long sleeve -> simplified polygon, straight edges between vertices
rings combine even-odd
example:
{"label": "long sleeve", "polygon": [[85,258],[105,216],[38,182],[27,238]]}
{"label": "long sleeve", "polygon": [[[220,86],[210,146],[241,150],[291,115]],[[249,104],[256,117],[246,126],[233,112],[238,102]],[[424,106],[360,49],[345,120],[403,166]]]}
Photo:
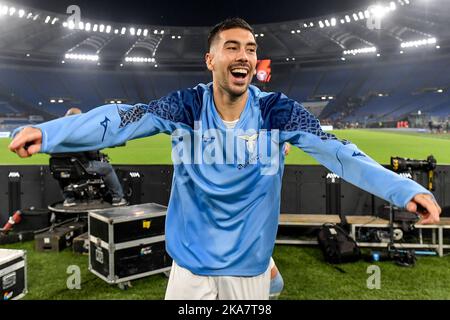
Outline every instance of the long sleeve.
{"label": "long sleeve", "polygon": [[323,132],[318,119],[316,118],[299,104],[283,95],[275,95],[271,97],[267,97],[264,102],[272,104],[265,107],[270,114],[270,126],[274,129],[280,129],[280,142],[289,142],[306,152],[327,168],[341,177],[348,182],[397,206],[404,208],[415,195],[421,193],[431,194],[430,192],[414,181],[403,177],[383,167],[363,152],[355,145],[345,140],[340,140],[332,134]]}
{"label": "long sleeve", "polygon": [[153,101],[148,104],[138,104],[133,106],[124,104],[111,104],[98,107],[84,114],[70,116],[47,122],[34,126],[43,132],[41,153],[75,152],[101,149],[122,144],[128,140],[154,135],[158,133],[171,133],[178,128],[183,128],[187,129],[193,126],[193,121],[201,105],[203,87],[199,86],[195,88],[176,92],[157,100]]}

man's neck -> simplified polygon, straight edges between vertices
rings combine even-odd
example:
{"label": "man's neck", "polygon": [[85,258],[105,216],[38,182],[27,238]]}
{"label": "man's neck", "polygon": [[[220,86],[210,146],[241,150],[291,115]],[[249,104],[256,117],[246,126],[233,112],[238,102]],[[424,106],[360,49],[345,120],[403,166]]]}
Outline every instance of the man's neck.
{"label": "man's neck", "polygon": [[213,91],[214,103],[217,111],[222,119],[226,121],[233,121],[240,118],[240,116],[245,107],[247,101],[248,95],[248,90],[242,95],[237,97],[231,96],[227,93],[213,85]]}

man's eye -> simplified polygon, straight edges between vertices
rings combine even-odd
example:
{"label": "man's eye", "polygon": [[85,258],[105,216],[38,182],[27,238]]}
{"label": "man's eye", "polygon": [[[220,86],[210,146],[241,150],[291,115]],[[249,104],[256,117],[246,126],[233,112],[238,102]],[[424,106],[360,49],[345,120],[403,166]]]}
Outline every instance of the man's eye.
{"label": "man's eye", "polygon": [[226,49],[231,50],[235,50],[238,48],[234,47],[229,47]]}

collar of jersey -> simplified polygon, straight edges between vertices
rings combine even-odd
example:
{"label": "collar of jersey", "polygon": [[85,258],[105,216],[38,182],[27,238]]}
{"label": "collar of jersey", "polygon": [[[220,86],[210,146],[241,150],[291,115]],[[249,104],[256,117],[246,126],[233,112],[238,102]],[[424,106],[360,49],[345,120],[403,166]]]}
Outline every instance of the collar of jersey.
{"label": "collar of jersey", "polygon": [[[218,128],[222,129],[223,130],[229,130],[224,123],[217,110],[214,102],[213,93],[213,86],[211,82],[209,85],[209,104],[212,108],[213,120]],[[253,95],[251,90],[247,89],[248,95],[245,107],[240,116],[239,120],[236,124],[235,129],[241,128],[243,123],[245,123],[251,108],[251,102],[253,99]]]}

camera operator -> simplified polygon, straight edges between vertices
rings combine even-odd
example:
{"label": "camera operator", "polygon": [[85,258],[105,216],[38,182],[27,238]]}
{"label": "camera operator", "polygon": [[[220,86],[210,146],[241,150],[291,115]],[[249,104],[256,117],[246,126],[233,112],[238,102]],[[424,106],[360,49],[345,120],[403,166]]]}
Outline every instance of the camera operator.
{"label": "camera operator", "polygon": [[[95,173],[103,177],[105,183],[112,196],[112,206],[119,206],[127,204],[127,202],[124,196],[123,190],[118,178],[112,166],[108,161],[106,155],[97,150],[88,151],[77,153],[76,155],[82,163],[86,165],[86,171],[90,173]],[[63,194],[65,199],[63,205],[65,207],[76,206],[76,200],[73,194],[65,191]],[[81,110],[77,108],[71,108],[66,112],[65,117],[81,114]],[[61,185],[62,189],[66,186]]]}

